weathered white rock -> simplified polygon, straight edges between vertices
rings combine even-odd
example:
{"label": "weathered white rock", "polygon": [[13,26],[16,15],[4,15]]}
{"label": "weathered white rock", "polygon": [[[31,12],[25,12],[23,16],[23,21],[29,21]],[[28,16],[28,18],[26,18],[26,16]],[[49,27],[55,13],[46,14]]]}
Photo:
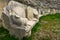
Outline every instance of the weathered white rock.
{"label": "weathered white rock", "polygon": [[[32,8],[29,6],[25,6],[19,3],[14,1],[10,1],[8,5],[6,5],[8,6],[4,8],[2,15],[3,22],[4,28],[7,28],[5,29],[9,30],[10,34],[13,35],[14,35],[20,39],[24,37],[32,35],[31,34],[31,30],[36,23],[38,22],[38,16],[39,18],[38,14],[39,15],[36,9]],[[33,16],[36,15],[37,17],[37,18]],[[26,16],[27,16],[27,17],[26,18]],[[29,19],[29,20],[28,21],[28,19]]]}
{"label": "weathered white rock", "polygon": [[[7,7],[5,7],[2,14],[3,21],[4,22],[3,24],[5,29],[5,28],[10,31],[9,31],[11,35],[15,35],[16,37],[20,38],[20,39],[23,38],[25,35],[26,34],[25,27],[24,26],[27,19],[26,19],[24,14],[25,14],[25,11],[23,7],[19,7],[22,6],[22,4],[21,5],[18,3],[14,1],[10,1]],[[13,3],[13,5],[12,4],[10,4],[11,2]],[[15,6],[14,5],[15,5]],[[18,5],[18,6],[17,6]]]}
{"label": "weathered white rock", "polygon": [[18,7],[14,7],[13,10],[15,13],[16,11],[15,15],[19,15],[21,17],[25,18],[26,17],[25,13],[25,9],[21,7],[17,6]]}
{"label": "weathered white rock", "polygon": [[34,18],[38,19],[39,18],[39,14],[37,10],[33,8],[33,10]]}
{"label": "weathered white rock", "polygon": [[33,12],[33,9],[29,6],[27,8],[27,17],[30,21],[31,20],[34,18]]}

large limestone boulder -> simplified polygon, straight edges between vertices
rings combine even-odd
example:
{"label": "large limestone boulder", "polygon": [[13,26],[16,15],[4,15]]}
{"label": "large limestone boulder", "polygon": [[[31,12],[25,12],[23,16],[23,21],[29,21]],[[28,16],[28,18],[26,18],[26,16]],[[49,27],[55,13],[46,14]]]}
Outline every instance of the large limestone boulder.
{"label": "large limestone boulder", "polygon": [[[3,24],[4,28],[6,28],[12,36],[13,35],[14,35],[20,39],[24,37],[25,37],[26,32],[25,27],[26,26],[24,26],[27,20],[25,17],[25,10],[24,12],[25,8],[24,10],[25,6],[24,7],[22,3],[20,6],[20,3],[14,1],[10,1],[8,5],[6,7],[5,6],[2,14]],[[12,3],[14,4],[11,4]],[[23,7],[22,8],[22,6],[23,6]],[[28,32],[28,34],[29,34],[29,33]]]}
{"label": "large limestone boulder", "polygon": [[[37,10],[29,6],[24,5],[15,1],[10,1],[8,5],[5,7],[4,8],[2,15],[3,22],[4,28],[6,28],[12,36],[13,35],[14,35],[20,39],[27,36],[29,37],[31,34],[31,30],[34,26],[39,20],[38,18],[39,18],[38,14],[39,15]],[[34,17],[34,15],[35,15],[35,16]]]}

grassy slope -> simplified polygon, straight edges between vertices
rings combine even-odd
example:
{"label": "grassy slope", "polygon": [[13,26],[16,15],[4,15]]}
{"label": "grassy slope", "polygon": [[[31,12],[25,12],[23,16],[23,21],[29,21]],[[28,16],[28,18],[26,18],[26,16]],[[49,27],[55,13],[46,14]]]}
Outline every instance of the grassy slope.
{"label": "grassy slope", "polygon": [[[52,15],[42,16],[39,20],[39,21],[34,27],[32,30],[32,35],[28,38],[24,38],[21,40],[60,40],[60,14],[54,14],[56,15]],[[2,28],[0,28],[0,40],[19,40],[14,37],[9,35],[9,33],[6,29]]]}

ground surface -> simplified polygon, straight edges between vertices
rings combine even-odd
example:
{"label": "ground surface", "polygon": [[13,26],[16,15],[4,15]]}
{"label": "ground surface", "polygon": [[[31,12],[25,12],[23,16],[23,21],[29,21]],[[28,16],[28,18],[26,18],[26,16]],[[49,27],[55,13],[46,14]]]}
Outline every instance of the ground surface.
{"label": "ground surface", "polygon": [[[21,40],[60,40],[60,14],[56,13],[58,14],[51,15],[43,16],[39,19],[39,21],[34,27],[32,30],[32,35],[28,38],[24,38]],[[5,29],[2,27],[0,29],[0,40],[19,40],[13,36],[9,35],[9,32]]]}
{"label": "ground surface", "polygon": [[56,14],[54,15],[49,15],[41,17],[40,21],[39,22],[39,26],[37,30],[38,31],[33,34],[34,35],[33,40],[60,40],[60,14]]}

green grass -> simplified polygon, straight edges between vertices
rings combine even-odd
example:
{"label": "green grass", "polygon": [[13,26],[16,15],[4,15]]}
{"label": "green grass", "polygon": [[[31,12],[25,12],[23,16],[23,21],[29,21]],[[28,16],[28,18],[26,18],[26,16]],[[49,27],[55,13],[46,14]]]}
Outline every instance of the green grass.
{"label": "green grass", "polygon": [[[25,37],[21,40],[60,40],[60,14],[58,13],[56,14],[51,14],[44,16],[43,16],[40,18],[38,23],[36,23],[36,24],[31,31],[32,31],[32,35],[31,36],[27,38],[28,37]],[[8,31],[2,27],[0,29],[0,33],[1,37],[0,35],[0,40],[19,40],[13,36],[12,37],[9,33],[9,31]]]}

